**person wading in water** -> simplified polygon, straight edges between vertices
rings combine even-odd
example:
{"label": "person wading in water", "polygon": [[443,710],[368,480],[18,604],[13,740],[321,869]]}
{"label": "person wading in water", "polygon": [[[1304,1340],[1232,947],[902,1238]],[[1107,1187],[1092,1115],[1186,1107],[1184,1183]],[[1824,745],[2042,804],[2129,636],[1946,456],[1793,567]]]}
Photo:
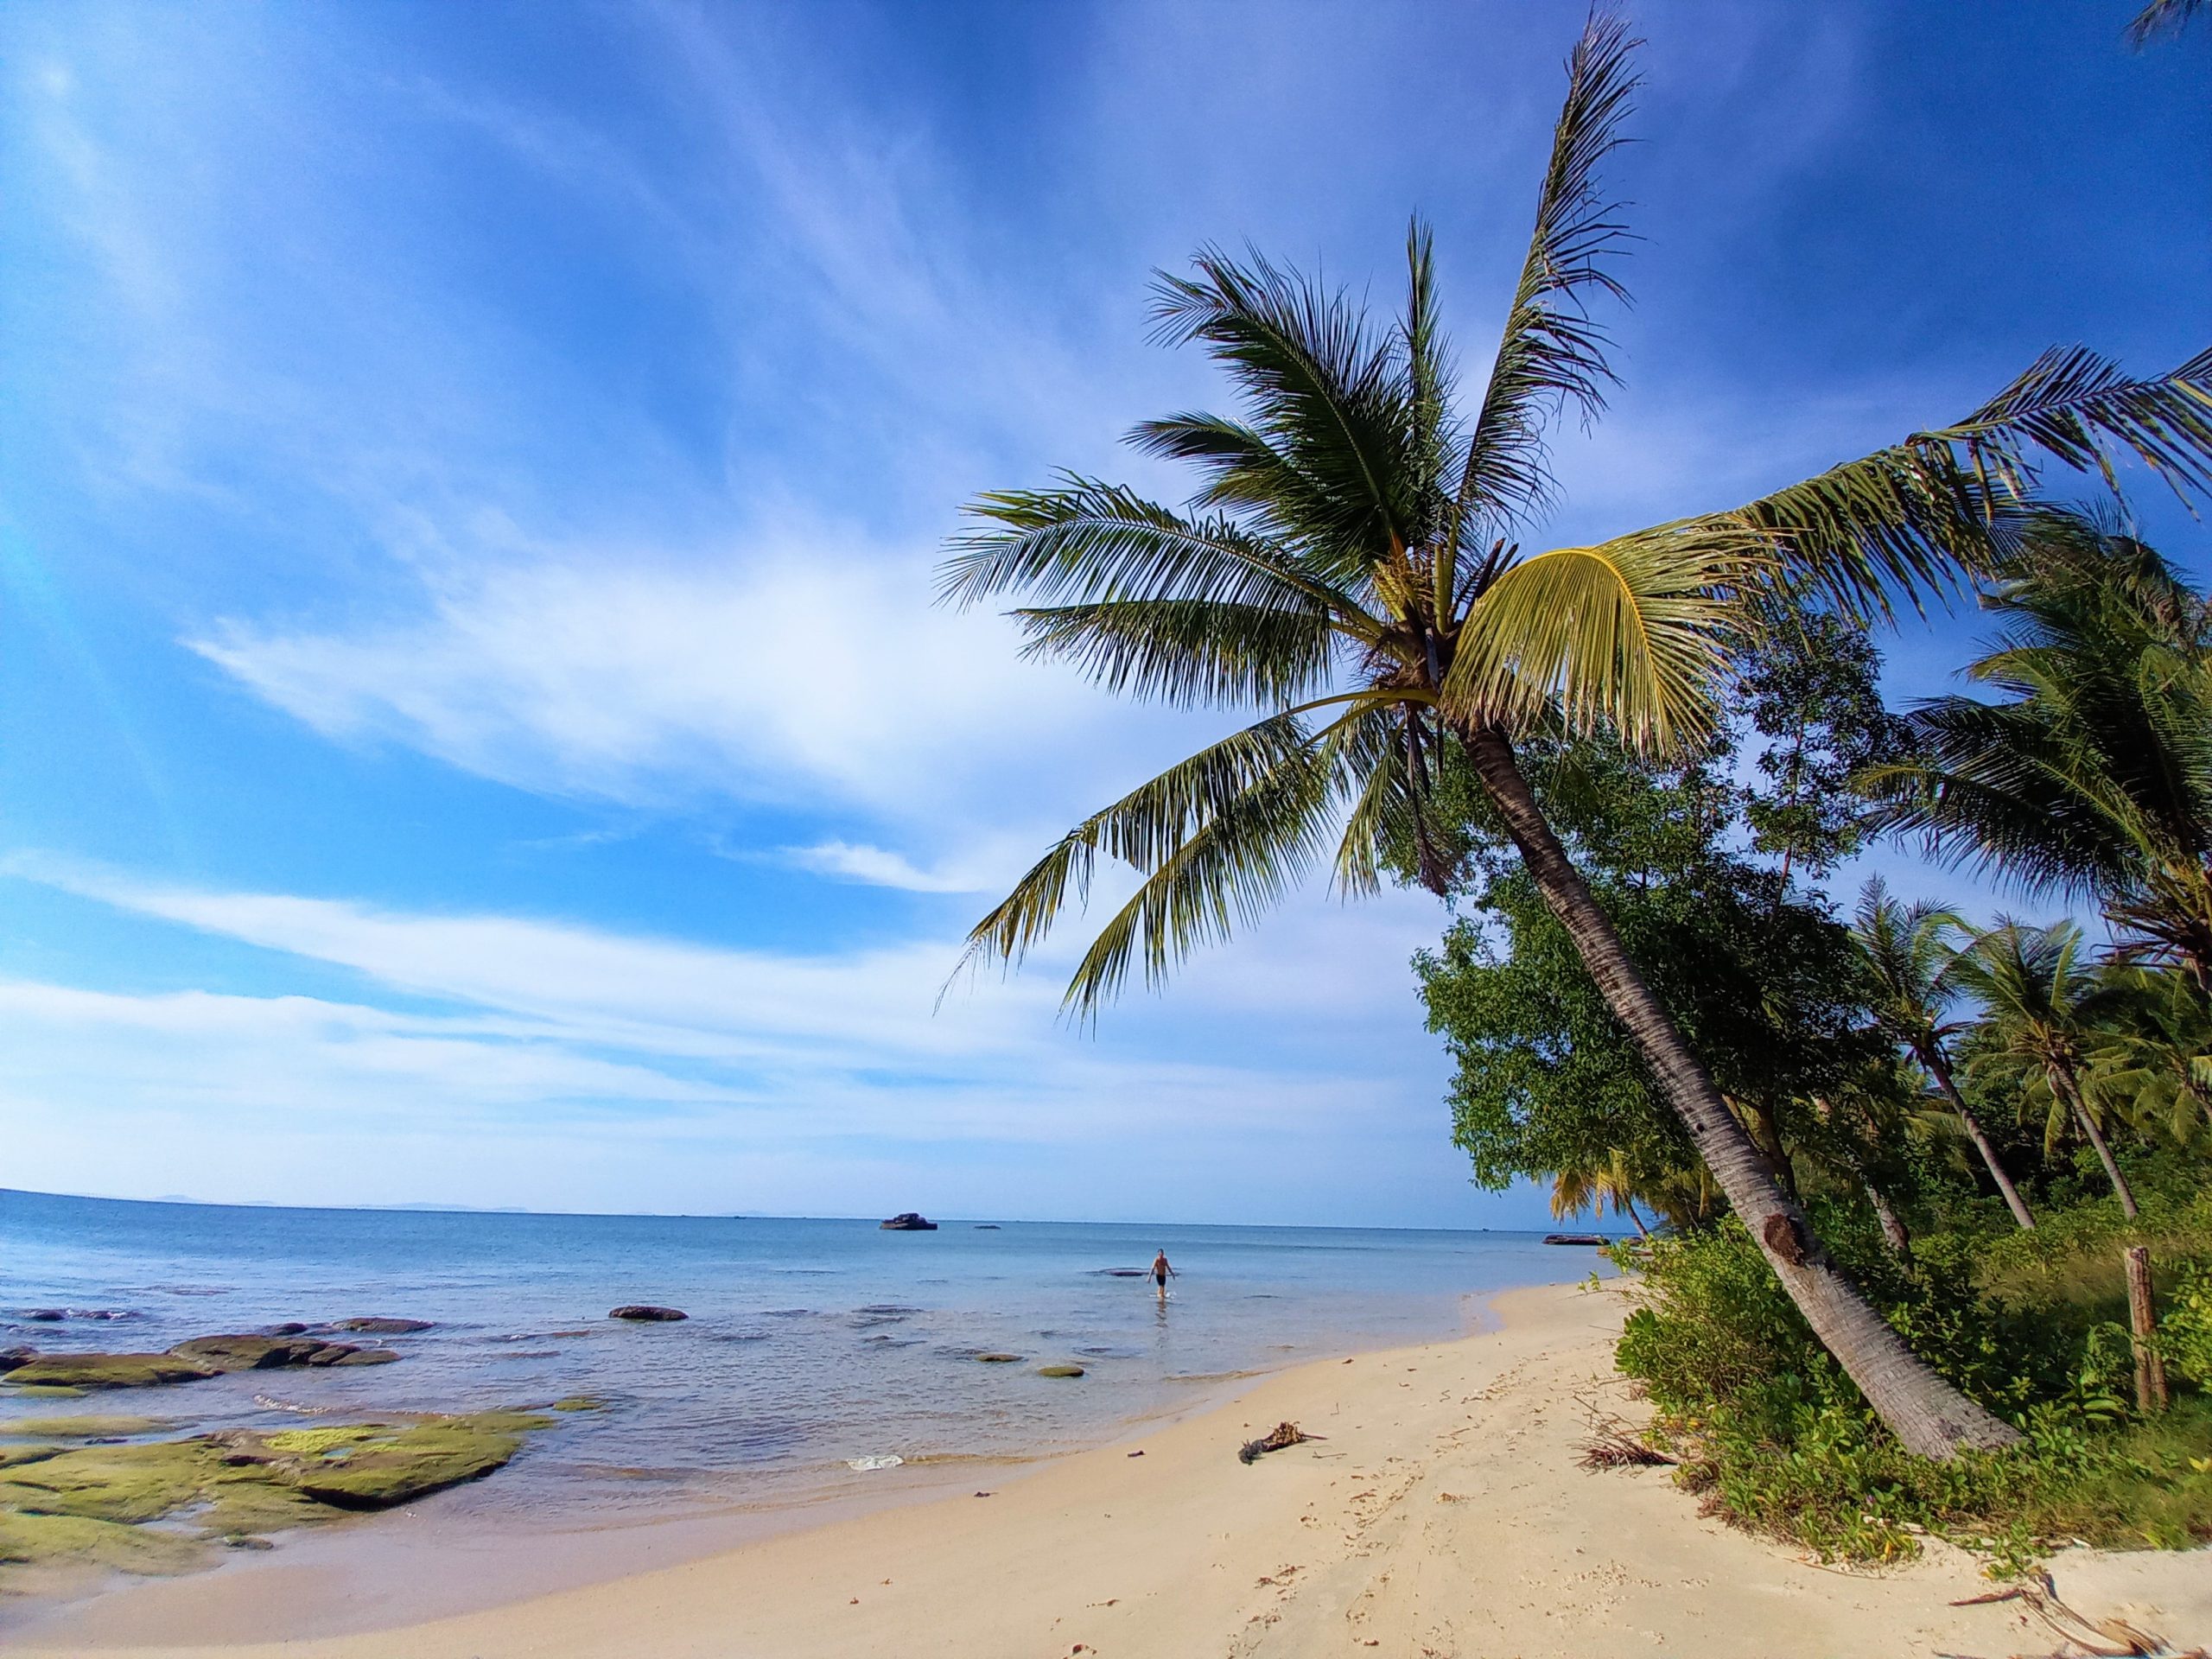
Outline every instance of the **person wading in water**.
{"label": "person wading in water", "polygon": [[1175,1273],[1163,1250],[1157,1253],[1151,1269],[1152,1275],[1155,1280],[1159,1298],[1164,1301],[1167,1293],[1167,1284],[1169,1277]]}

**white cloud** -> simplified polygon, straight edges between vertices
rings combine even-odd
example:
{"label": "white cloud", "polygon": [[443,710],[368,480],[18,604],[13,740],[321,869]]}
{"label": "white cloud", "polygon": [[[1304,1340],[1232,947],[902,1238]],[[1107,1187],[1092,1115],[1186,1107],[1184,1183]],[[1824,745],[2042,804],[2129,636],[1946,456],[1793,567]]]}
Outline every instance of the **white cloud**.
{"label": "white cloud", "polygon": [[331,737],[401,741],[480,774],[532,789],[664,806],[709,793],[786,804],[863,810],[905,826],[938,822],[940,833],[961,833],[982,814],[975,800],[1020,777],[1025,798],[1090,804],[1079,784],[1118,759],[1166,753],[1161,734],[1185,724],[1169,716],[1132,715],[1059,669],[1020,661],[1006,625],[990,614],[955,614],[931,606],[927,556],[897,556],[828,531],[765,535],[721,563],[550,554],[431,579],[426,610],[385,625],[327,631],[232,620],[191,639],[190,645],[259,696]]}
{"label": "white cloud", "polygon": [[924,869],[900,854],[875,846],[831,840],[809,846],[784,849],[783,860],[798,868],[855,883],[921,893],[969,893],[990,890],[995,884],[988,874],[947,868]]}
{"label": "white cloud", "polygon": [[54,861],[17,858],[7,873],[150,918],[359,973],[360,997],[119,993],[0,981],[0,1119],[16,1182],[125,1192],[392,1203],[429,1198],[539,1205],[851,1211],[927,1205],[1022,1212],[1446,1221],[1471,1219],[1456,1159],[1442,1146],[1441,1057],[1421,1029],[1405,956],[1435,925],[1431,906],[1397,899],[1344,913],[1323,899],[1294,906],[1260,932],[1197,963],[1171,999],[1131,999],[1087,1038],[1057,1020],[1057,976],[1081,928],[1037,972],[964,988],[931,1013],[953,940],[815,956],[715,946],[518,918],[403,913],[340,900],[180,888]]}

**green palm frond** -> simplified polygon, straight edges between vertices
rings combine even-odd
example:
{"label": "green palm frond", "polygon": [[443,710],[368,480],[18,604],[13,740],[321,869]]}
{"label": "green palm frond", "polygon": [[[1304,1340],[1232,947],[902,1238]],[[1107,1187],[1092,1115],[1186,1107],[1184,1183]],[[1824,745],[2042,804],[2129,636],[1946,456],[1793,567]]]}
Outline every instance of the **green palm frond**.
{"label": "green palm frond", "polygon": [[1403,705],[1384,702],[1357,710],[1332,728],[1321,759],[1336,772],[1352,799],[1338,845],[1333,875],[1338,890],[1348,898],[1377,893],[1394,851],[1421,843],[1424,791],[1415,779],[1407,751],[1406,728],[1414,716]]}
{"label": "green palm frond", "polygon": [[1199,600],[1287,611],[1318,606],[1355,638],[1379,639],[1383,626],[1350,595],[1283,550],[1225,518],[1191,519],[1120,487],[1071,475],[1057,490],[990,492],[970,504],[966,512],[993,527],[955,537],[938,582],[940,600],[963,606],[1014,590],[1046,601],[1088,603],[1135,600]]}
{"label": "green palm frond", "polygon": [[1723,515],[1772,537],[1790,582],[1813,589],[1847,614],[1886,617],[1897,597],[1914,606],[1955,593],[1960,578],[1994,575],[2039,516],[2031,499],[2044,465],[2052,462],[2114,480],[2113,452],[2133,454],[2184,496],[2212,494],[2212,352],[2202,353],[2167,374],[2136,380],[2094,353],[2076,348],[2048,352],[1999,395],[1957,424],[1924,431]]}
{"label": "green palm frond", "polygon": [[1406,547],[1425,537],[1428,514],[1408,467],[1411,398],[1397,337],[1372,329],[1349,296],[1279,268],[1255,252],[1243,265],[1210,247],[1195,257],[1195,276],[1161,276],[1155,283],[1155,337],[1166,343],[1204,342],[1243,391],[1250,416],[1243,429],[1262,441],[1257,447],[1233,440],[1228,424],[1191,415],[1141,425],[1131,435],[1139,448],[1197,462],[1211,481],[1199,499],[1208,505],[1264,509],[1337,582],[1352,582],[1363,575],[1379,550]]}
{"label": "green palm frond", "polygon": [[1567,62],[1569,91],[1557,123],[1530,243],[1495,360],[1472,426],[1458,493],[1449,556],[1458,563],[1467,535],[1527,520],[1542,509],[1554,494],[1545,441],[1548,424],[1560,409],[1572,404],[1588,420],[1603,410],[1605,389],[1618,379],[1606,358],[1609,336],[1590,318],[1586,301],[1593,292],[1625,302],[1626,292],[1608,266],[1629,236],[1619,217],[1624,205],[1608,198],[1599,185],[1598,168],[1624,140],[1619,135],[1639,81],[1630,66],[1637,41],[1618,17],[1594,11]]}
{"label": "green palm frond", "polygon": [[1660,751],[1710,729],[1718,670],[1744,617],[1737,596],[1770,568],[1764,539],[1729,524],[1685,521],[1632,533],[1595,546],[1554,550],[1522,559],[1497,577],[1476,603],[1458,639],[1442,701],[1447,709],[1520,727],[1553,712],[1574,733],[1613,730],[1633,748]]}
{"label": "green palm frond", "polygon": [[1290,609],[1197,600],[1125,600],[1083,605],[1022,609],[1011,613],[1028,639],[1024,656],[1073,662],[1088,677],[1114,691],[1185,707],[1206,704],[1286,704],[1319,693],[1330,679],[1334,635],[1326,613],[1314,604]]}
{"label": "green palm frond", "polygon": [[2013,708],[1955,696],[1929,701],[1909,717],[1913,756],[1869,768],[1857,781],[1872,802],[1869,823],[1880,831],[1921,836],[1928,856],[1951,868],[1970,863],[1988,869],[2020,891],[2077,896],[2131,886],[2137,866],[2126,836],[2087,802],[2076,786],[2082,776],[2039,721]]}
{"label": "green palm frond", "polygon": [[2167,374],[2145,380],[2131,379],[2115,363],[2081,346],[2050,348],[1986,404],[1957,425],[1916,435],[1911,442],[1956,449],[1977,474],[1999,476],[2015,496],[2031,493],[2044,458],[2078,471],[2095,470],[2116,489],[2110,454],[2115,449],[2130,453],[2164,478],[2183,500],[2212,492],[2212,350],[2199,353]]}
{"label": "green palm frond", "polygon": [[1227,941],[1237,927],[1249,925],[1319,862],[1325,849],[1334,813],[1358,777],[1346,735],[1375,715],[1374,699],[1353,698],[1351,709],[1311,738],[1287,715],[1299,739],[1230,795],[1206,797],[1207,812],[1155,863],[1128,860],[1148,873],[1136,892],[1102,928],[1073,973],[1063,1005],[1084,1019],[1119,990],[1137,963],[1149,989],[1164,985],[1173,968],[1199,947]]}
{"label": "green palm frond", "polygon": [[[1229,938],[1233,927],[1250,922],[1318,861],[1338,810],[1363,780],[1358,734],[1378,699],[1357,695],[1332,698],[1261,720],[1189,758],[1076,826],[1023,876],[1006,899],[971,930],[960,968],[1015,964],[1046,938],[1054,919],[1071,901],[1086,903],[1101,853],[1145,874],[1137,892],[1106,924],[1079,963],[1064,1001],[1084,1017],[1119,988],[1139,957],[1147,985],[1161,984],[1172,966],[1199,946]],[[1315,733],[1302,717],[1313,708],[1341,709],[1332,722]]]}
{"label": "green palm frond", "polygon": [[2139,50],[2152,41],[2164,35],[2177,34],[2204,10],[2208,0],[2150,0],[2127,27],[2126,36],[2130,44]]}
{"label": "green palm frond", "polygon": [[1866,969],[1870,1007],[1878,1021],[1895,1037],[1916,1048],[1952,1034],[1943,1018],[1948,995],[1942,977],[1955,954],[1950,938],[1967,931],[1957,913],[1923,901],[1907,906],[1892,899],[1881,878],[1874,876],[1864,886],[1849,931]]}

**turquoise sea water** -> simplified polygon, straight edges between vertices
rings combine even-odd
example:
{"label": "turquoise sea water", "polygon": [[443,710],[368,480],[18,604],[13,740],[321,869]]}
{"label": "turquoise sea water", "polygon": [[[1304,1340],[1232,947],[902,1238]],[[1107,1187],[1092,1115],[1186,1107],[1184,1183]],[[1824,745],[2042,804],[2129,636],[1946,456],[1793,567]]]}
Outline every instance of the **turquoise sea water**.
{"label": "turquoise sea water", "polygon": [[[340,1370],[256,1372],[68,1403],[67,1408],[155,1414],[188,1429],[601,1397],[607,1408],[569,1418],[467,1501],[537,1518],[771,1503],[848,1490],[877,1477],[851,1462],[893,1455],[916,1465],[1020,1458],[1103,1440],[1135,1419],[1196,1402],[1234,1376],[1338,1352],[1463,1333],[1485,1296],[1503,1287],[1581,1277],[1594,1265],[1590,1251],[1543,1246],[1535,1234],[1033,1223],[944,1218],[937,1233],[883,1233],[873,1221],[604,1217],[279,1209],[106,1201],[0,1192],[0,1345],[155,1351],[192,1335],[376,1314],[431,1319],[431,1330],[388,1339],[402,1363]],[[671,1304],[691,1316],[680,1324],[631,1326],[605,1317],[618,1303]],[[1163,1306],[1147,1279],[1121,1277],[1164,1248],[1180,1274]],[[0,1419],[55,1412],[56,1402],[9,1402],[0,1386]],[[1066,1360],[1087,1368],[1081,1380],[1045,1379],[1034,1366]],[[983,1365],[974,1356],[995,1349],[1025,1356],[1021,1365]]]}

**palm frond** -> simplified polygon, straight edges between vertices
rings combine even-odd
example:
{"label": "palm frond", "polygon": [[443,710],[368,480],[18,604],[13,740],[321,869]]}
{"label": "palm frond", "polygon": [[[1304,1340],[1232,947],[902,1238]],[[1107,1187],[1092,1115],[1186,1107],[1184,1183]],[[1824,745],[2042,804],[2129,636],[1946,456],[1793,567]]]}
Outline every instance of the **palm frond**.
{"label": "palm frond", "polygon": [[2014,495],[2025,496],[2034,486],[2039,455],[2078,471],[2095,470],[2116,489],[2112,451],[2129,452],[2166,480],[2183,501],[2212,492],[2212,349],[2199,353],[2167,374],[2143,381],[2128,378],[2115,363],[2081,346],[2049,349],[2012,383],[1962,423],[1916,435],[1912,442],[1956,448],[1977,473],[1999,475]]}
{"label": "palm frond", "polygon": [[1318,607],[1354,638],[1379,640],[1383,626],[1349,594],[1301,563],[1294,554],[1222,517],[1192,519],[1116,486],[1070,474],[1059,489],[987,493],[967,505],[966,513],[992,526],[954,537],[938,581],[939,601],[964,607],[1000,594],[1018,591],[1039,600],[1075,603],[1190,600],[1249,606],[1287,612]]}
{"label": "palm frond", "polygon": [[1100,852],[1144,870],[1155,868],[1195,830],[1218,817],[1241,795],[1281,768],[1310,762],[1308,733],[1295,715],[1275,715],[1238,731],[1188,758],[1075,826],[1016,883],[1009,896],[971,929],[960,966],[971,969],[994,961],[1014,966],[1047,936],[1053,919],[1067,902],[1086,903]]}
{"label": "palm frond", "polygon": [[1737,595],[1769,568],[1763,539],[1732,525],[1688,521],[1640,531],[1591,547],[1558,549],[1527,558],[1496,577],[1474,606],[1459,635],[1442,696],[1446,708],[1522,727],[1552,709],[1576,734],[1610,728],[1633,748],[1656,752],[1710,729],[1717,671],[1743,619]]}
{"label": "palm frond", "polygon": [[1325,687],[1332,664],[1332,632],[1327,613],[1315,604],[1292,609],[1199,600],[1127,600],[1012,612],[1027,638],[1023,656],[1072,662],[1090,678],[1110,690],[1185,707],[1204,704],[1286,704],[1315,694]]}
{"label": "palm frond", "polygon": [[[1250,429],[1264,440],[1264,453],[1191,448],[1190,418],[1139,426],[1131,436],[1139,448],[1198,461],[1211,480],[1198,500],[1208,505],[1267,506],[1336,581],[1357,580],[1380,550],[1410,545],[1423,535],[1421,490],[1408,448],[1409,396],[1397,339],[1369,327],[1363,311],[1344,293],[1274,265],[1255,251],[1243,265],[1211,247],[1196,256],[1194,276],[1160,276],[1154,283],[1154,337],[1165,343],[1203,342],[1244,393]],[[1300,480],[1296,492],[1283,490],[1286,475]]]}
{"label": "palm frond", "polygon": [[2139,50],[2157,38],[2177,34],[2204,10],[2208,0],[2150,0],[2131,22],[2125,34],[2129,44]]}
{"label": "palm frond", "polygon": [[1599,184],[1599,167],[1624,141],[1619,133],[1639,81],[1630,66],[1637,41],[1619,17],[1593,11],[1567,62],[1568,90],[1555,129],[1529,246],[1497,352],[1472,428],[1458,493],[1451,545],[1456,561],[1467,535],[1524,520],[1543,509],[1554,494],[1545,443],[1548,423],[1563,406],[1575,406],[1587,420],[1603,410],[1606,388],[1618,380],[1607,359],[1608,335],[1590,316],[1586,302],[1593,293],[1625,302],[1627,293],[1609,266],[1628,236],[1620,217],[1624,205],[1608,198]]}
{"label": "palm frond", "polygon": [[1955,425],[1928,430],[1721,515],[1770,536],[1781,555],[1784,579],[1819,593],[1840,611],[1859,617],[1887,617],[1898,598],[1915,607],[1955,592],[1961,578],[1990,577],[2016,552],[2039,514],[2031,499],[2044,465],[2051,462],[2113,479],[2113,453],[2133,454],[2183,495],[2212,493],[2212,352],[2200,353],[2166,375],[2133,380],[2107,360],[2077,348],[2049,352],[1994,398]]}
{"label": "palm frond", "polygon": [[1208,797],[1208,813],[1154,861],[1138,864],[1150,872],[1135,893],[1102,928],[1072,975],[1063,1005],[1079,1017],[1088,1018],[1125,982],[1133,965],[1140,963],[1147,988],[1163,986],[1173,967],[1198,948],[1229,940],[1236,928],[1251,925],[1317,863],[1325,847],[1332,812],[1360,774],[1340,735],[1366,724],[1377,709],[1378,698],[1363,696],[1335,700],[1353,705],[1321,733],[1299,741],[1225,798]]}

